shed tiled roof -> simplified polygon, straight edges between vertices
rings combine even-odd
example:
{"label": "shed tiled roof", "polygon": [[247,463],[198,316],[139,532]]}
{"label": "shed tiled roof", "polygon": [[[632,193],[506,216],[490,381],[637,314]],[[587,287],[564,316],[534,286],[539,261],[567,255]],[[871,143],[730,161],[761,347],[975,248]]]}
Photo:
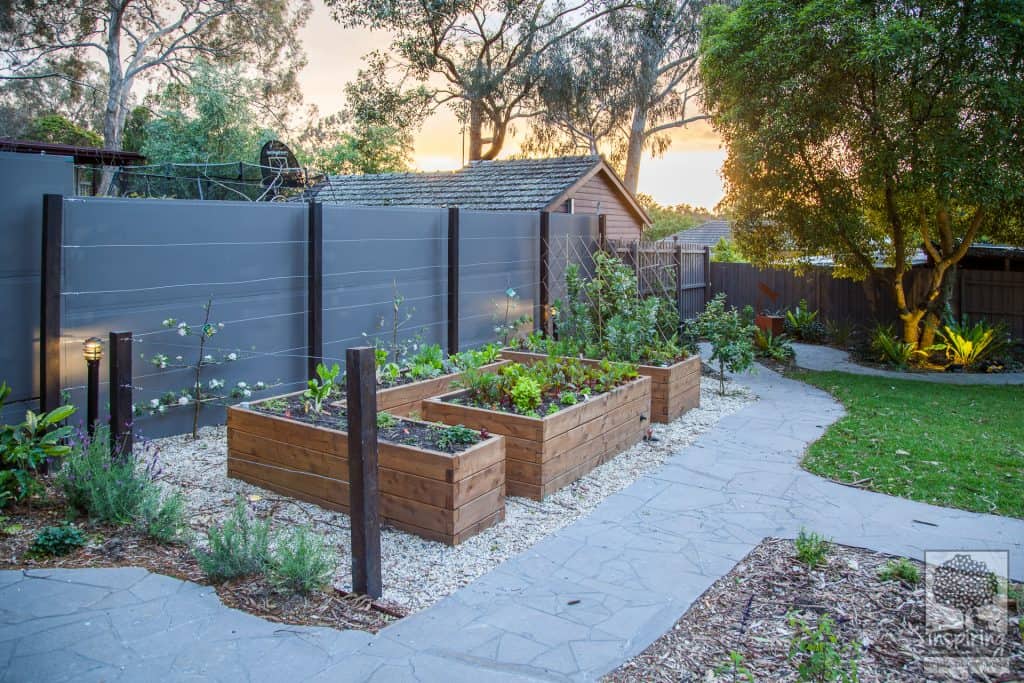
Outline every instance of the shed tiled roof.
{"label": "shed tiled roof", "polygon": [[732,231],[730,223],[724,220],[712,220],[689,229],[678,232],[666,239],[671,240],[676,237],[681,242],[708,246],[715,246],[723,236],[728,241],[732,240]]}
{"label": "shed tiled roof", "polygon": [[371,206],[457,206],[467,209],[506,211],[537,211],[545,209],[575,183],[602,162],[598,155],[554,158],[488,161],[473,162],[462,169],[450,172],[392,173],[365,175],[332,175],[311,190],[314,197],[322,202]]}

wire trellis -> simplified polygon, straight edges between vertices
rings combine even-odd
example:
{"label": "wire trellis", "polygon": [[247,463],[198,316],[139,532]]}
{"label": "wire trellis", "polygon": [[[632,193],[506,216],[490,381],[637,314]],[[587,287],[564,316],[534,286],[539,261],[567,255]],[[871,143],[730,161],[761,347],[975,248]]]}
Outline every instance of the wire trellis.
{"label": "wire trellis", "polygon": [[244,162],[195,164],[168,163],[153,165],[118,167],[107,191],[107,196],[211,200],[256,201],[286,201],[311,198],[310,189],[323,180],[325,176],[305,168],[291,168],[262,165]]}

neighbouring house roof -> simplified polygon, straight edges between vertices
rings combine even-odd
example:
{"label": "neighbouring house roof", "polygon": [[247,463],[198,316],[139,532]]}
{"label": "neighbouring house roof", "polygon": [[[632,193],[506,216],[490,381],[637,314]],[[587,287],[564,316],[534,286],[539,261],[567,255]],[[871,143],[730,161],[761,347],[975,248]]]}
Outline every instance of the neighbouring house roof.
{"label": "neighbouring house roof", "polygon": [[732,233],[731,224],[724,220],[710,220],[698,226],[681,231],[664,239],[671,241],[675,239],[681,242],[706,246],[715,246],[723,236],[728,241],[732,241]]}
{"label": "neighbouring house roof", "polygon": [[138,153],[118,150],[89,147],[81,147],[67,144],[49,143],[1,138],[0,143],[0,151],[73,157],[75,164],[115,166],[121,166],[145,163],[146,157]]}
{"label": "neighbouring house roof", "polygon": [[543,159],[523,159],[473,162],[457,171],[329,176],[310,191],[313,197],[321,202],[369,206],[456,206],[469,210],[525,211],[557,210],[557,206],[571,197],[573,192],[598,173],[603,173],[644,224],[649,224],[651,219],[600,156],[575,156]]}

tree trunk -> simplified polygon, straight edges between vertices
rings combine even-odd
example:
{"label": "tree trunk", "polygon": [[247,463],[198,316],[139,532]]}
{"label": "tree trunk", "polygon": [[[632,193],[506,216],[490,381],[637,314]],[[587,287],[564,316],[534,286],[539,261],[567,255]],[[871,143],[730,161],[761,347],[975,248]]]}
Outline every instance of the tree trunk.
{"label": "tree trunk", "polygon": [[645,108],[637,107],[634,111],[627,148],[625,172],[623,180],[624,184],[629,191],[635,194],[637,192],[640,168],[645,139],[645,131],[647,123],[648,112]]}
{"label": "tree trunk", "polygon": [[469,138],[468,161],[478,161],[482,159],[482,132],[483,124],[482,107],[479,100],[470,100],[469,105]]}

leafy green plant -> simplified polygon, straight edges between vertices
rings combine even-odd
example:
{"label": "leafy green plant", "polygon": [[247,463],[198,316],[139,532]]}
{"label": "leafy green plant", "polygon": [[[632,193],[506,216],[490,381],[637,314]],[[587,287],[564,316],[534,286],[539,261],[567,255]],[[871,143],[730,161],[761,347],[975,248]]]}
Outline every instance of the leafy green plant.
{"label": "leafy green plant", "polygon": [[472,445],[478,442],[481,438],[479,432],[461,425],[450,426],[438,425],[435,429],[435,436],[437,445],[440,449],[445,450],[462,446]]}
{"label": "leafy green plant", "polygon": [[720,394],[725,396],[725,371],[742,372],[750,367],[754,360],[753,336],[756,328],[745,315],[734,307],[726,308],[726,295],[719,292],[707,305],[694,321],[694,326],[700,335],[707,338],[712,346],[712,354],[710,360],[718,362],[720,378]]}
{"label": "leafy green plant", "polygon": [[965,318],[959,322],[952,319],[936,331],[942,341],[932,348],[944,351],[948,361],[953,365],[969,369],[974,369],[994,355],[1005,349],[1009,342],[1005,328],[1001,325],[991,326],[982,320],[972,325]]}
{"label": "leafy green plant", "polygon": [[846,348],[849,344],[854,332],[854,328],[853,324],[845,320],[828,320],[825,324],[826,337],[839,347]]}
{"label": "leafy green plant", "polygon": [[511,390],[511,397],[514,404],[519,411],[523,413],[527,413],[535,411],[541,404],[542,398],[540,384],[533,378],[529,376],[522,376],[517,379]]}
{"label": "leafy green plant", "polygon": [[60,556],[65,555],[86,544],[86,537],[79,528],[69,524],[65,524],[58,526],[48,526],[40,530],[28,550],[31,555],[43,557],[48,556]]}
{"label": "leafy green plant", "polygon": [[920,580],[920,575],[918,567],[912,562],[905,558],[888,560],[878,571],[878,578],[882,581],[901,581],[909,585],[913,586],[918,584]]}
{"label": "leafy green plant", "polygon": [[870,345],[871,350],[877,354],[878,359],[900,369],[907,369],[910,364],[927,357],[927,352],[918,349],[916,345],[908,342],[903,342],[898,339],[890,326],[876,325],[871,335]]}
{"label": "leafy green plant", "polygon": [[475,349],[469,349],[450,356],[449,361],[454,370],[463,370],[482,367],[482,366],[496,362],[500,357],[501,346],[498,344],[488,344]]}
{"label": "leafy green plant", "polygon": [[566,269],[566,299],[553,305],[558,341],[545,340],[545,351],[557,355],[582,355],[592,358],[605,358],[621,362],[663,364],[671,363],[687,355],[678,342],[679,318],[674,302],[662,297],[641,297],[634,270],[616,257],[599,251],[594,257],[594,275],[589,279],[584,278],[578,265],[570,264]]}
{"label": "leafy green plant", "polygon": [[854,683],[858,682],[858,664],[860,645],[857,641],[843,644],[833,630],[834,623],[830,615],[824,614],[818,618],[816,627],[812,627],[798,615],[792,612],[787,615],[787,622],[795,631],[790,644],[788,659],[796,662],[799,681]]}
{"label": "leafy green plant", "polygon": [[571,391],[564,391],[559,394],[558,400],[562,405],[569,406],[574,405],[579,401],[578,397],[576,393]]}
{"label": "leafy green plant", "polygon": [[745,680],[751,683],[755,682],[755,678],[749,667],[745,666],[743,653],[733,650],[729,654],[729,660],[726,662],[715,667],[714,671],[716,675],[721,676],[729,675],[732,680]]}
{"label": "leafy green plant", "polygon": [[803,341],[812,342],[819,342],[825,339],[827,334],[825,327],[818,318],[819,312],[810,310],[807,301],[803,299],[798,302],[797,307],[786,312],[784,325],[787,334]]}
{"label": "leafy green plant", "polygon": [[377,413],[376,424],[378,429],[387,429],[395,427],[398,423],[398,418],[387,412],[382,411]]}
{"label": "leafy green plant", "polygon": [[408,371],[411,378],[416,380],[432,378],[441,375],[444,371],[445,366],[444,359],[444,352],[439,344],[423,345],[418,352],[410,358]]}
{"label": "leafy green plant", "polygon": [[305,525],[278,535],[275,549],[267,565],[267,573],[269,581],[277,590],[292,594],[307,595],[328,585],[337,566],[337,556],[327,544],[323,537],[314,533]]}
{"label": "leafy green plant", "polygon": [[328,400],[335,389],[335,382],[340,372],[340,366],[335,362],[330,368],[319,362],[316,368],[317,377],[308,380],[308,387],[303,393],[303,397],[307,399],[310,411],[316,415],[321,415],[323,408],[323,404]]}
{"label": "leafy green plant", "polygon": [[[0,426],[0,508],[11,500],[22,501],[42,493],[44,489],[38,478],[38,470],[48,459],[66,456],[72,450],[63,441],[73,433],[72,427],[60,424],[75,412],[75,406],[65,405],[45,413],[27,411],[23,423]],[[4,381],[0,386],[0,409],[12,390]]]}
{"label": "leafy green plant", "polygon": [[794,352],[788,337],[784,334],[777,335],[773,335],[770,330],[764,330],[755,327],[753,342],[758,355],[762,357],[770,358],[779,362],[785,362],[793,358]]}
{"label": "leafy green plant", "polygon": [[815,532],[809,532],[802,527],[794,542],[794,546],[797,559],[812,569],[822,565],[830,550],[830,542],[821,535]]}
{"label": "leafy green plant", "polygon": [[243,498],[239,496],[231,513],[222,525],[209,527],[206,534],[208,545],[207,549],[195,548],[193,552],[200,567],[211,580],[221,581],[242,576],[264,573],[270,557],[269,552],[270,526],[268,521],[257,520],[250,515]]}

